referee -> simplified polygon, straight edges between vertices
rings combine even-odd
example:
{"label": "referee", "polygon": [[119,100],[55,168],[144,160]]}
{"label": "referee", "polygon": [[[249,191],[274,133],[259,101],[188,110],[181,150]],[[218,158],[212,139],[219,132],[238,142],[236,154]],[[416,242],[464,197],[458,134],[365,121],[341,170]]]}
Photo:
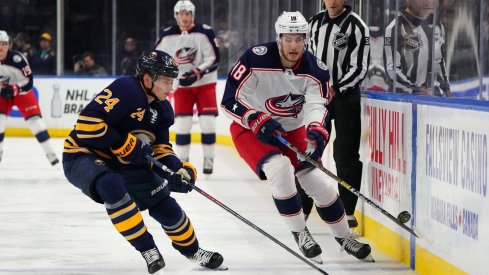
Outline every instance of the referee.
{"label": "referee", "polygon": [[[336,136],[333,145],[333,155],[336,165],[338,176],[356,189],[360,190],[362,175],[362,164],[359,153],[361,130],[361,96],[359,87],[365,76],[369,65],[370,54],[369,31],[367,26],[357,14],[353,12],[351,6],[345,5],[345,0],[322,0],[326,9],[312,17],[309,21],[310,30],[309,43],[309,50],[326,64],[330,71],[331,77],[329,85],[329,109],[331,117],[334,121]],[[349,226],[354,227],[358,226],[354,213],[358,197],[340,185],[339,190],[340,196],[344,204]]]}

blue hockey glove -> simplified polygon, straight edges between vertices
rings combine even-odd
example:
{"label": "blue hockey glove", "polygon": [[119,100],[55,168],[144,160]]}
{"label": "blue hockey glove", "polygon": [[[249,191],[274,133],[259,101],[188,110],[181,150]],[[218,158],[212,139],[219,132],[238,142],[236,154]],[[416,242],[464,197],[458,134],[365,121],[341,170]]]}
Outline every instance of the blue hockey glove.
{"label": "blue hockey glove", "polygon": [[190,86],[201,78],[201,70],[198,68],[193,68],[192,70],[185,72],[179,80],[179,84],[182,86]]}
{"label": "blue hockey glove", "polygon": [[15,85],[3,85],[1,88],[0,93],[0,97],[7,99],[9,99],[13,98],[18,95],[20,91],[18,86],[14,84]]}
{"label": "blue hockey glove", "polygon": [[193,190],[192,186],[195,182],[197,177],[197,173],[195,167],[191,163],[187,162],[183,162],[183,167],[173,174],[168,177],[168,184],[170,191],[174,192],[183,193],[187,193]]}
{"label": "blue hockey glove", "polygon": [[319,161],[323,154],[324,150],[326,146],[329,141],[329,134],[327,130],[323,127],[318,125],[313,125],[315,126],[310,126],[306,134],[307,148],[305,153],[314,160]]}
{"label": "blue hockey glove", "polygon": [[113,154],[117,156],[121,161],[123,163],[129,163],[139,165],[146,164],[148,161],[145,156],[153,153],[151,146],[145,143],[138,139],[132,134],[128,134],[122,146],[116,149],[110,148]]}
{"label": "blue hockey glove", "polygon": [[261,112],[257,112],[250,115],[248,119],[249,126],[251,130],[261,142],[267,144],[275,146],[280,146],[282,145],[280,141],[276,139],[275,134],[279,134],[282,135],[286,132],[283,128],[280,123],[273,119],[268,113]]}

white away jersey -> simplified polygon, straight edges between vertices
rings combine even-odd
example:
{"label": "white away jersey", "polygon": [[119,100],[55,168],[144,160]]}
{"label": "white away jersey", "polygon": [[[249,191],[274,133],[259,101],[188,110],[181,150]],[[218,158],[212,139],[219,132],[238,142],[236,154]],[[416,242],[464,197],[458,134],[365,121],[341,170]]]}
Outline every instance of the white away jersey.
{"label": "white away jersey", "polygon": [[285,131],[291,131],[303,126],[307,126],[314,122],[324,125],[328,111],[326,107],[328,91],[329,72],[325,64],[306,50],[294,68],[286,70],[281,64],[277,42],[269,42],[248,49],[241,57],[229,73],[221,105],[226,114],[245,128],[249,128],[247,118],[252,110],[260,111],[271,114],[274,119],[281,123]]}
{"label": "white away jersey", "polygon": [[210,26],[203,24],[196,24],[190,31],[181,32],[177,25],[165,29],[162,33],[159,40],[156,44],[156,50],[161,50],[171,55],[179,65],[179,77],[186,72],[196,67],[203,71],[211,67],[210,72],[203,75],[201,79],[192,84],[190,87],[200,86],[211,83],[217,82],[217,65],[219,62],[219,52],[215,40],[215,35]]}

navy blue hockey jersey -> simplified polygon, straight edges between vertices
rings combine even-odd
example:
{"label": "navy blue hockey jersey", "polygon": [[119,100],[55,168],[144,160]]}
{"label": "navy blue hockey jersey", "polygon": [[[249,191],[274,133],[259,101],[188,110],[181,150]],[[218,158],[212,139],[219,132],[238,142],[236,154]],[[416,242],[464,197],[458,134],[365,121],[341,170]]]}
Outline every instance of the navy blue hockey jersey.
{"label": "navy blue hockey jersey", "polygon": [[18,86],[21,94],[29,93],[33,86],[33,80],[32,71],[27,60],[19,51],[9,50],[5,59],[0,61],[0,82],[4,82],[10,85],[14,84]]}
{"label": "navy blue hockey jersey", "polygon": [[170,103],[166,100],[160,102],[154,101],[149,104],[146,95],[140,82],[136,77],[131,76],[117,79],[95,97],[81,112],[75,126],[64,143],[64,157],[69,158],[76,154],[86,154],[95,153],[102,157],[114,160],[115,165],[125,165],[129,164],[111,152],[110,148],[119,148],[127,138],[127,134],[130,133],[153,147],[154,157],[171,169],[176,171],[183,165],[173,152],[171,143],[169,141],[169,128],[174,122],[174,113]]}

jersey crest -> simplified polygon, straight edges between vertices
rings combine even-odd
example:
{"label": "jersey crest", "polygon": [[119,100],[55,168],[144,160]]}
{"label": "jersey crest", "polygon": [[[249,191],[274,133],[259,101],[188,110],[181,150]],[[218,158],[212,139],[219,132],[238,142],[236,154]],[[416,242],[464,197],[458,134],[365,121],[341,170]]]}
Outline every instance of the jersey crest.
{"label": "jersey crest", "polygon": [[194,61],[197,51],[197,49],[196,48],[184,47],[179,49],[178,49],[175,54],[175,61],[179,64],[184,64],[191,63]]}
{"label": "jersey crest", "polygon": [[348,35],[343,33],[337,32],[339,33],[336,33],[333,40],[333,44],[334,48],[340,50],[346,48],[346,47],[348,43]]}
{"label": "jersey crest", "polygon": [[267,47],[263,46],[257,46],[252,49],[253,53],[257,54],[255,55],[261,55],[259,56],[266,54],[267,50],[268,51]]}
{"label": "jersey crest", "polygon": [[304,95],[297,95],[290,93],[289,94],[271,98],[268,99],[265,104],[266,108],[270,113],[283,117],[297,117],[302,110],[305,99]]}
{"label": "jersey crest", "polygon": [[404,36],[405,43],[406,49],[414,51],[419,49],[423,46],[421,38],[419,34],[414,33],[412,34],[408,34]]}

